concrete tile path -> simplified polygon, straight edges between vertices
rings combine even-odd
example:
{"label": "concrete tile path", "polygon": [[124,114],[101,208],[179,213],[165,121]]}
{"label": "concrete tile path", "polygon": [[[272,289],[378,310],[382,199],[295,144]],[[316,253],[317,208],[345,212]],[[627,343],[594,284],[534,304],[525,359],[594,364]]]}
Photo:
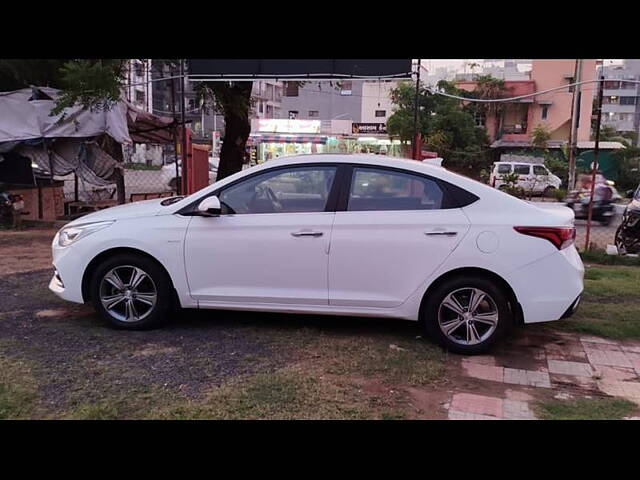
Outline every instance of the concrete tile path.
{"label": "concrete tile path", "polygon": [[520,332],[509,344],[496,346],[492,355],[460,357],[462,375],[473,382],[462,382],[468,390],[464,386],[452,389],[450,402],[445,405],[450,420],[535,420],[533,404],[538,397],[565,399],[580,397],[609,396],[624,398],[640,406],[640,342],[620,342],[603,338],[565,333],[537,335]]}

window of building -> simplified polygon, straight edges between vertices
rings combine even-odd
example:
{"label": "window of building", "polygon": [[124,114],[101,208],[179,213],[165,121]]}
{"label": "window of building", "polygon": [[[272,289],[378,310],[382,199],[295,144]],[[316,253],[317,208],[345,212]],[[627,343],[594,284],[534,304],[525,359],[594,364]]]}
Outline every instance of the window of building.
{"label": "window of building", "polygon": [[140,90],[136,90],[135,93],[135,101],[140,103],[144,103],[145,101],[145,92]]}
{"label": "window of building", "polygon": [[623,105],[635,105],[637,102],[637,97],[630,97],[624,96],[626,97],[620,97],[620,104]]}
{"label": "window of building", "polygon": [[274,118],[274,111],[273,106],[269,105],[266,105],[266,118]]}
{"label": "window of building", "polygon": [[474,121],[476,126],[479,127],[485,127],[486,123],[486,117],[484,111],[478,110],[474,113]]}
{"label": "window of building", "polygon": [[375,113],[375,117],[386,117],[386,110],[376,110]]}
{"label": "window of building", "polygon": [[352,95],[352,82],[350,81],[341,81],[339,84],[340,90],[340,94],[343,95]]}
{"label": "window of building", "polygon": [[347,208],[350,211],[415,210],[442,209],[444,193],[438,184],[434,181],[425,177],[380,169],[370,168],[355,168]]}
{"label": "window of building", "polygon": [[319,117],[319,111],[315,110],[309,110],[308,112],[308,116],[311,117]]}
{"label": "window of building", "polygon": [[291,119],[297,119],[299,112],[297,111],[290,110],[288,113],[288,118]]}
{"label": "window of building", "polygon": [[134,71],[136,76],[138,77],[142,77],[144,74],[144,69],[142,63],[137,63],[137,61],[134,65]]}
{"label": "window of building", "polygon": [[261,100],[259,103],[258,101],[259,108],[259,112],[262,113],[264,112],[264,104]]}
{"label": "window of building", "polygon": [[299,83],[294,81],[289,81],[291,82],[285,82],[285,85],[284,96],[291,97],[295,97],[299,96]]}
{"label": "window of building", "polygon": [[542,108],[541,117],[543,120],[546,119],[547,119],[548,111],[548,106],[546,105],[545,104]]}
{"label": "window of building", "polygon": [[619,104],[620,102],[620,100],[618,96],[610,96],[608,97],[604,97],[604,99],[605,103],[612,104]]}

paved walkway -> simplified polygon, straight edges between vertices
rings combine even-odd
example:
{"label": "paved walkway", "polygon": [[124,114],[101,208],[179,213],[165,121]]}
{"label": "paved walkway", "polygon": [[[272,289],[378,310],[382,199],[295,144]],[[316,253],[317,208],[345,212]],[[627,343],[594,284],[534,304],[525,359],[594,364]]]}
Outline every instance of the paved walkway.
{"label": "paved walkway", "polygon": [[526,328],[495,349],[496,354],[460,358],[462,376],[454,382],[455,386],[451,393],[450,401],[444,405],[448,412],[448,419],[536,419],[532,404],[535,400],[549,399],[592,398],[600,396],[612,396],[624,398],[640,406],[640,342],[621,342],[576,334],[560,333],[528,333]]}

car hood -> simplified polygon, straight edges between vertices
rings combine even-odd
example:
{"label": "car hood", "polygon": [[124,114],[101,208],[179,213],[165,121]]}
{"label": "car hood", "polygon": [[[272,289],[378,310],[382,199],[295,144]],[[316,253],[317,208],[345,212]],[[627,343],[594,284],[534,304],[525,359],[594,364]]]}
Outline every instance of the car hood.
{"label": "car hood", "polygon": [[115,220],[127,218],[132,218],[152,216],[162,213],[165,208],[160,203],[167,199],[165,198],[133,202],[104,209],[81,217],[69,223],[68,225],[75,225],[93,222]]}

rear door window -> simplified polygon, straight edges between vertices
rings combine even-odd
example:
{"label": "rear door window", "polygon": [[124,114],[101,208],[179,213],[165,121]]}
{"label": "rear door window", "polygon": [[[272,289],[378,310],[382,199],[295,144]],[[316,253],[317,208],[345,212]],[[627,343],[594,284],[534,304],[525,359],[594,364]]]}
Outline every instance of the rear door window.
{"label": "rear door window", "polygon": [[435,181],[425,177],[383,169],[356,167],[353,172],[353,178],[349,194],[347,210],[352,211],[422,210],[439,209],[450,202],[443,202],[446,193]]}
{"label": "rear door window", "polygon": [[530,173],[530,167],[532,166],[528,165],[517,164],[515,165],[514,166],[514,173],[521,175],[529,175]]}

